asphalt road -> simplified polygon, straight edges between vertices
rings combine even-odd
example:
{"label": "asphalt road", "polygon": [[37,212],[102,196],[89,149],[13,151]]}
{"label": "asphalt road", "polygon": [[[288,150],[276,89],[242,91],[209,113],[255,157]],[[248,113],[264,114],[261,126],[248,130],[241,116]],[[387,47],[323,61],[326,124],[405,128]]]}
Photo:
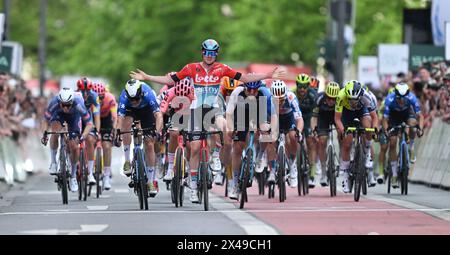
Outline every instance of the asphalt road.
{"label": "asphalt road", "polygon": [[45,234],[68,234],[72,235],[83,234],[140,234],[215,235],[248,234],[252,235],[265,234],[354,234],[358,235],[395,234],[450,234],[450,195],[448,191],[411,184],[408,195],[403,197],[397,189],[390,195],[386,195],[386,184],[369,189],[369,194],[361,198],[360,202],[354,202],[352,194],[342,194],[338,186],[338,197],[331,198],[328,189],[316,186],[307,197],[299,197],[295,189],[288,188],[287,200],[283,203],[279,203],[277,194],[273,200],[257,194],[256,184],[250,190],[249,200],[244,210],[240,210],[237,203],[223,197],[224,187],[216,186],[212,190],[210,211],[205,212],[202,205],[190,203],[187,195],[183,207],[177,208],[171,203],[170,194],[160,182],[160,193],[154,198],[149,199],[149,211],[141,211],[138,207],[138,199],[127,186],[128,179],[119,172],[121,160],[120,153],[113,161],[113,189],[104,192],[100,198],[89,197],[87,201],[78,201],[77,194],[69,194],[69,205],[62,205],[61,197],[52,178],[44,171],[33,174],[26,183],[17,185],[0,197],[0,235]]}

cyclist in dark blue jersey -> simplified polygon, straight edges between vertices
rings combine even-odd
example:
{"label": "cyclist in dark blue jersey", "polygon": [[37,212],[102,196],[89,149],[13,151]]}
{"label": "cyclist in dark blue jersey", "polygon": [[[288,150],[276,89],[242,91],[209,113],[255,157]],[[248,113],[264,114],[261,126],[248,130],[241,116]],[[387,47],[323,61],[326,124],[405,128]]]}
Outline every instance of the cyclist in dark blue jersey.
{"label": "cyclist in dark blue jersey", "polygon": [[[77,162],[79,157],[79,152],[78,141],[81,131],[83,122],[85,126],[81,135],[80,139],[86,139],[91,131],[92,125],[91,117],[84,105],[84,101],[82,97],[69,88],[62,88],[58,95],[51,100],[45,112],[44,130],[47,130],[50,126],[52,132],[62,131],[64,122],[66,122],[68,127],[69,135],[68,147],[69,147],[71,163],[71,176],[69,184],[72,192],[78,192],[78,185],[76,179]],[[50,141],[51,159],[51,163],[49,173],[53,175],[57,174],[57,166],[56,157],[58,146],[58,135],[51,135]],[[43,144],[47,143],[46,134],[41,140]]]}
{"label": "cyclist in dark blue jersey", "polygon": [[[148,180],[149,193],[155,196],[158,192],[158,184],[156,179],[155,170],[156,158],[154,148],[155,138],[152,131],[161,132],[163,124],[163,117],[156,99],[156,94],[150,87],[150,86],[138,80],[131,79],[127,83],[120,96],[119,103],[118,114],[117,133],[119,134],[120,130],[127,131],[131,130],[133,120],[139,120],[142,129],[152,129],[143,131],[146,165],[146,169]],[[123,138],[125,162],[123,168],[124,174],[130,177],[131,171],[130,150],[131,138],[131,134],[124,134]],[[121,145],[117,141],[116,145]]]}

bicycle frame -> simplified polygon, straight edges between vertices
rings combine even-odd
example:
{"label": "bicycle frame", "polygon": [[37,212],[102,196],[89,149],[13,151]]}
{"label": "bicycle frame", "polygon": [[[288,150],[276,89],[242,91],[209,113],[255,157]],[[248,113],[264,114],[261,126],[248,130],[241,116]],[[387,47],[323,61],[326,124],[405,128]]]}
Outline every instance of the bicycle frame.
{"label": "bicycle frame", "polygon": [[[247,155],[247,153],[250,149],[252,152],[252,157],[251,162],[255,162],[255,153],[256,151],[254,145],[254,139],[255,133],[254,131],[250,131],[249,134],[249,141],[245,150],[242,151],[241,163],[241,167],[239,180],[243,180],[244,176],[245,168],[244,170],[244,165],[243,163],[245,159],[245,155]],[[254,176],[254,167],[253,163],[250,167],[249,180],[252,180]]]}

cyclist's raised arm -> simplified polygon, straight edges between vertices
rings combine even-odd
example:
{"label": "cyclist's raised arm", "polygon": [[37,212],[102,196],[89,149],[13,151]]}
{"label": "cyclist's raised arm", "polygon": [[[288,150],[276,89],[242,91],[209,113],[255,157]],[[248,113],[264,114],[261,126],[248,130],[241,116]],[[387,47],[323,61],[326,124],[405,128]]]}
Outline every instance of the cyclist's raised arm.
{"label": "cyclist's raised arm", "polygon": [[284,77],[285,73],[285,70],[283,70],[279,67],[277,67],[270,72],[257,74],[253,73],[249,74],[242,74],[240,78],[237,79],[245,83],[262,80],[265,79],[271,79],[269,78],[278,79]]}
{"label": "cyclist's raised arm", "polygon": [[154,76],[146,74],[146,73],[139,69],[136,70],[138,71],[131,71],[130,73],[130,77],[134,79],[141,80],[145,80],[155,82],[161,84],[168,84],[172,85],[174,84],[174,80],[170,77],[166,75],[167,76]]}

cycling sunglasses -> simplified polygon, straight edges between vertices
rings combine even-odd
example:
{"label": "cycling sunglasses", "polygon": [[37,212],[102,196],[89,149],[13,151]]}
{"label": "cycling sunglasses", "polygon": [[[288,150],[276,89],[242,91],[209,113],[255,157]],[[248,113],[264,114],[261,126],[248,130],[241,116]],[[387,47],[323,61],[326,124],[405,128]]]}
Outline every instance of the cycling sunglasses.
{"label": "cycling sunglasses", "polygon": [[64,108],[71,108],[73,104],[71,103],[67,104],[63,103],[61,103],[61,107]]}
{"label": "cycling sunglasses", "polygon": [[301,84],[297,83],[297,87],[299,88],[306,89],[309,87],[309,84]]}
{"label": "cycling sunglasses", "polygon": [[205,50],[202,52],[204,56],[209,57],[215,57],[219,54],[218,53],[217,51],[211,51]]}
{"label": "cycling sunglasses", "polygon": [[249,94],[257,94],[259,89],[257,88],[246,88],[246,90],[247,90]]}

